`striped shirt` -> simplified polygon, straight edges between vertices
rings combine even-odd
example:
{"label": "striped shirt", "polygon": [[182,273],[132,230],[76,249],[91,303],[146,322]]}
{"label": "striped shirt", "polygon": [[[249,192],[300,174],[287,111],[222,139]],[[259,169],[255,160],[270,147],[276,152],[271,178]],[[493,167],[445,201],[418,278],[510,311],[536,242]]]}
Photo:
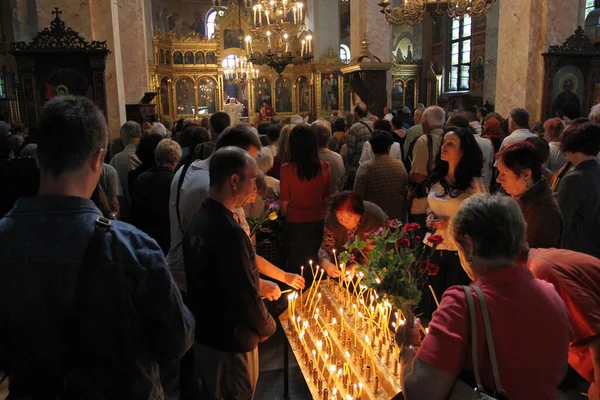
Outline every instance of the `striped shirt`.
{"label": "striped shirt", "polygon": [[549,149],[550,153],[548,161],[542,166],[548,169],[553,173],[554,173],[563,166],[566,162],[566,156],[560,149],[560,142],[549,142]]}

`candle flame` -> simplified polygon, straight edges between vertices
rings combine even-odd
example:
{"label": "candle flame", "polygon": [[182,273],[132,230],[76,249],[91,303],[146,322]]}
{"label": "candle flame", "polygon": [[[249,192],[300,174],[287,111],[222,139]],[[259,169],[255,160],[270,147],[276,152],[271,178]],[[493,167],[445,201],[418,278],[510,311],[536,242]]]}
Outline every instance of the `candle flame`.
{"label": "candle flame", "polygon": [[425,331],[427,335],[429,332],[429,328],[426,328]]}
{"label": "candle flame", "polygon": [[399,320],[399,325],[401,326],[405,325],[406,321],[407,320],[401,319],[403,320]]}
{"label": "candle flame", "polygon": [[395,328],[396,328],[396,323],[394,322],[392,322],[392,327]]}
{"label": "candle flame", "polygon": [[365,335],[365,340],[367,343],[368,345],[369,343],[369,339],[368,335]]}
{"label": "candle flame", "polygon": [[328,337],[329,335],[327,330],[324,330],[324,333],[323,333],[325,337]]}
{"label": "candle flame", "polygon": [[349,352],[345,352],[346,357],[349,358],[350,358],[350,353]]}
{"label": "candle flame", "polygon": [[336,371],[336,366],[332,364],[331,366],[330,364],[329,370],[331,374],[335,373]]}
{"label": "candle flame", "polygon": [[342,376],[343,372],[341,368],[337,370],[339,371],[337,372],[338,376]]}
{"label": "candle flame", "polygon": [[332,319],[332,324],[334,324],[334,326],[337,322],[336,318],[334,316]]}

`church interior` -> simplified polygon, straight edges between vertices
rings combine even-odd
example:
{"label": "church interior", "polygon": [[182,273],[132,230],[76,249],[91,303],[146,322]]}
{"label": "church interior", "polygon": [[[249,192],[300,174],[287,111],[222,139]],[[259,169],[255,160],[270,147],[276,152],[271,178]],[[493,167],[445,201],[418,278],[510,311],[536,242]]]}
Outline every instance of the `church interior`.
{"label": "church interior", "polygon": [[[276,117],[284,124],[297,114],[308,122],[353,114],[357,104],[365,103],[370,113],[382,119],[389,113],[412,115],[417,108],[440,105],[447,113],[482,107],[506,117],[516,106],[528,110],[532,124],[554,117],[564,104],[577,105],[585,116],[594,104],[600,103],[600,0],[140,0],[1,0],[0,5],[0,113],[5,121],[35,127],[46,101],[67,94],[87,97],[99,107],[107,120],[112,153],[120,151],[120,127],[128,121],[143,123],[189,121],[201,122],[233,104],[240,105],[234,120],[255,126]],[[312,379],[312,369],[303,367],[302,353],[288,351],[287,325],[279,326],[273,339],[260,345],[260,372],[255,399],[327,399],[333,394],[321,391],[320,379]],[[377,371],[377,384],[361,397],[362,391],[343,389],[345,397],[334,393],[332,399],[382,399],[398,389],[391,371]],[[8,394],[8,381],[0,373],[0,400]],[[315,333],[315,346],[327,346],[328,337]],[[583,399],[579,387],[563,398]],[[332,304],[342,297],[331,288]],[[301,342],[297,334],[289,337],[290,343]],[[333,365],[333,381],[338,373],[339,362]],[[339,337],[331,347],[344,346]],[[363,345],[368,349],[370,336]]]}

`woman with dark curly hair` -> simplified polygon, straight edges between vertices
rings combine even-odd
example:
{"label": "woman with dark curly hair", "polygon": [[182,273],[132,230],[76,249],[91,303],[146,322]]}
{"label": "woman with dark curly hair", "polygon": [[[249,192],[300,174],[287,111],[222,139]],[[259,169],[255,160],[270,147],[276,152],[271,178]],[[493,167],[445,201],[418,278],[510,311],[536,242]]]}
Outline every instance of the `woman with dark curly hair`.
{"label": "woman with dark curly hair", "polygon": [[[437,157],[436,165],[430,180],[431,185],[428,196],[428,208],[427,225],[436,230],[436,234],[441,235],[444,240],[436,249],[432,257],[432,262],[440,267],[439,273],[431,279],[432,286],[437,296],[441,296],[448,287],[455,285],[467,284],[471,281],[462,268],[455,245],[450,238],[447,231],[449,219],[456,213],[464,200],[477,193],[487,193],[486,189],[481,176],[481,171],[483,163],[483,155],[470,128],[447,127],[442,140],[442,145]],[[428,292],[424,291],[424,301],[431,300]],[[430,303],[429,313],[433,311],[434,305]]]}
{"label": "woman with dark curly hair", "polygon": [[598,233],[600,229],[600,181],[600,165],[596,157],[600,150],[600,124],[584,123],[564,131],[561,141],[561,149],[566,155],[567,160],[573,167],[561,180],[557,195],[557,200],[563,215],[564,227],[562,241],[563,248],[588,254],[600,258],[600,243],[598,239]]}

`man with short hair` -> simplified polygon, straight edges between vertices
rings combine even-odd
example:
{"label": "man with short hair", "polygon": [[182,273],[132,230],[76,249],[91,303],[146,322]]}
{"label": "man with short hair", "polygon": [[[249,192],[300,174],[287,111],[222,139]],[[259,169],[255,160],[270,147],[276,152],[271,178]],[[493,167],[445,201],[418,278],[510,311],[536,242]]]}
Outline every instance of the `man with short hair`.
{"label": "man with short hair", "polygon": [[483,127],[479,120],[477,116],[478,114],[477,108],[474,106],[468,109],[465,113],[469,121],[469,125],[475,130],[476,136],[477,137],[481,137],[481,135],[483,131]]}
{"label": "man with short hair", "polygon": [[357,122],[350,127],[348,134],[348,138],[346,158],[346,166],[347,174],[344,186],[346,190],[352,190],[357,170],[360,164],[360,159],[364,143],[369,140],[373,131],[373,123],[368,119],[369,113],[368,109],[365,103],[361,102],[355,106],[354,112]]}
{"label": "man with short hair", "polygon": [[[215,112],[210,118],[210,130],[211,140],[207,142],[200,144],[200,148],[198,150],[199,158],[203,160],[207,159],[213,153],[215,149],[216,143],[220,135],[225,129],[231,125],[231,120],[228,114],[224,112]],[[193,152],[194,148],[189,150]]]}
{"label": "man with short hair", "polygon": [[120,133],[120,138],[124,148],[122,151],[114,155],[109,164],[116,169],[121,184],[122,196],[120,206],[120,216],[122,220],[128,220],[130,213],[131,201],[128,180],[128,173],[134,170],[140,166],[141,162],[136,154],[137,146],[141,137],[141,127],[136,121],[129,121],[121,126]]}
{"label": "man with short hair", "polygon": [[327,147],[332,134],[331,123],[326,120],[317,120],[311,124],[311,126],[317,136],[318,152],[319,159],[327,162],[330,164],[331,178],[330,180],[331,188],[330,192],[332,197],[342,190],[344,175],[345,177],[345,169],[342,157],[337,153],[332,151]]}
{"label": "man with short hair", "polygon": [[185,306],[169,272],[161,250],[151,238],[129,224],[105,219],[90,198],[98,182],[108,141],[107,128],[103,113],[85,97],[61,96],[46,102],[39,119],[36,157],[40,170],[40,188],[37,197],[20,198],[12,210],[0,223],[0,313],[3,319],[0,325],[0,364],[7,370],[10,381],[10,396],[15,398],[44,399],[66,398],[77,399],[163,399],[163,394],[157,364],[157,360],[173,360],[182,356],[193,343],[194,320]]}
{"label": "man with short hair", "polygon": [[425,108],[417,108],[414,113],[415,125],[409,128],[406,132],[406,138],[403,145],[403,153],[405,158],[408,154],[408,150],[412,142],[423,134],[422,121],[423,112],[425,111]]}
{"label": "man with short hair", "polygon": [[293,115],[290,119],[290,124],[297,125],[303,124],[304,123],[304,119],[302,116],[298,115]]}
{"label": "man with short hair", "polygon": [[536,135],[529,131],[529,113],[525,110],[521,108],[515,108],[510,112],[508,120],[508,126],[510,134],[503,139],[500,149],[501,150],[505,147],[515,143],[521,142],[531,137],[536,137]]}
{"label": "man with short hair", "polygon": [[210,188],[208,196],[192,220],[183,242],[186,270],[188,278],[188,293],[192,311],[198,320],[210,325],[210,329],[198,329],[196,333],[198,368],[203,388],[201,399],[232,399],[249,400],[253,398],[259,373],[258,358],[258,343],[263,342],[275,332],[275,322],[266,310],[259,293],[259,278],[256,257],[250,239],[237,222],[234,211],[243,206],[256,191],[257,166],[253,156],[239,147],[222,147],[210,158],[209,167]]}
{"label": "man with short hair", "polygon": [[589,118],[591,122],[596,124],[600,123],[600,104],[597,104],[592,107],[588,117]]}
{"label": "man with short hair", "polygon": [[383,113],[384,111],[384,118],[383,118],[391,123],[392,119],[394,116],[391,110],[391,107],[390,107],[386,105],[384,108]]}
{"label": "man with short hair", "polygon": [[270,142],[270,146],[267,146],[270,151],[271,151],[273,158],[277,155],[279,137],[282,129],[282,126],[278,124],[273,124],[268,128],[267,132],[267,136]]}

